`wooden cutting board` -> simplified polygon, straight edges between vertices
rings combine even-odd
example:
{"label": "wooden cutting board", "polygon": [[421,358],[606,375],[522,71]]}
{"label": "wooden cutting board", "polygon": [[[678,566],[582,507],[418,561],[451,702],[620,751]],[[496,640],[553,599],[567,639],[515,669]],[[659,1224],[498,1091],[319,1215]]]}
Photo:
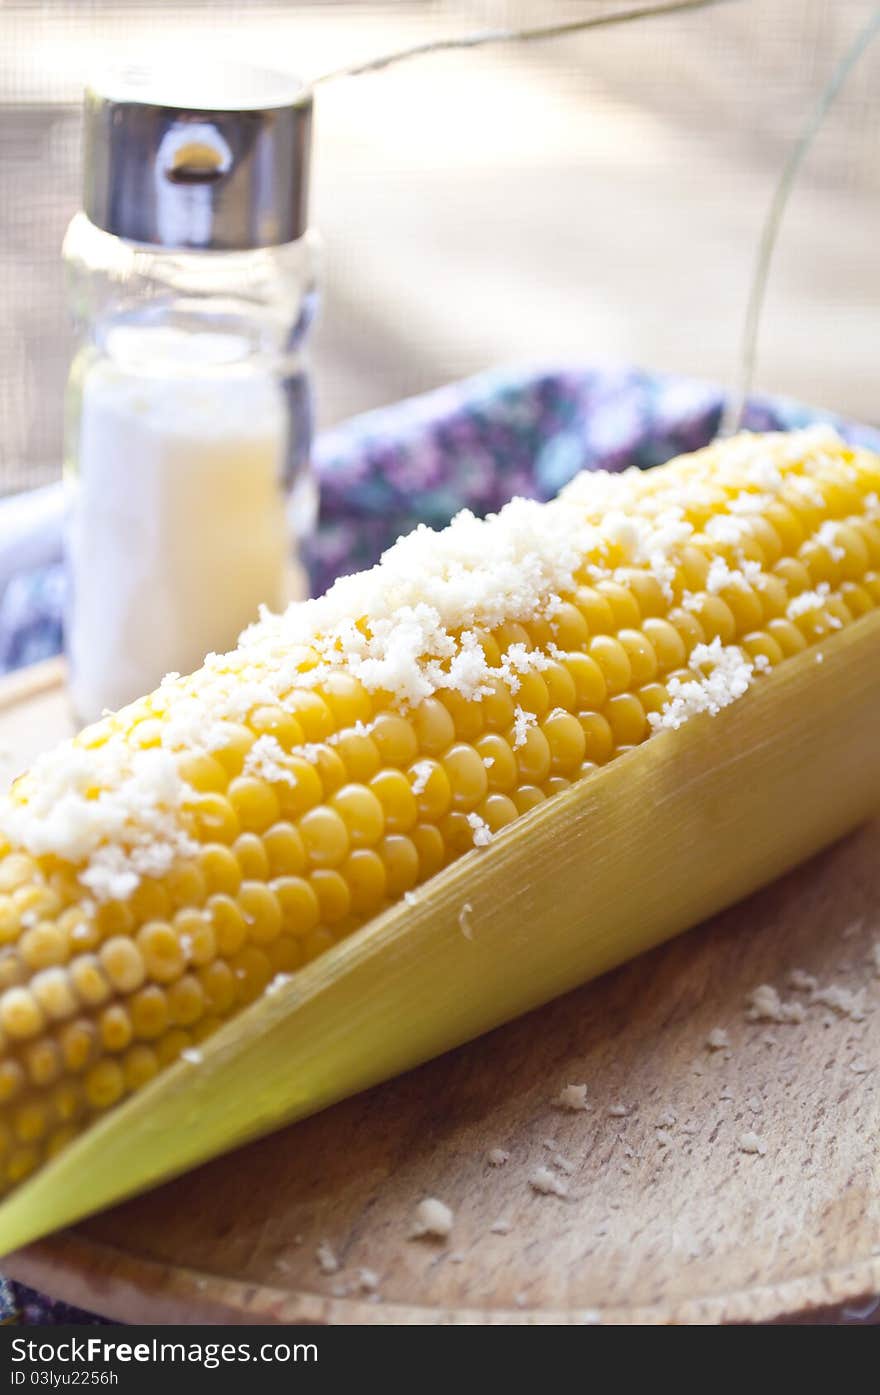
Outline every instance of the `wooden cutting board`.
{"label": "wooden cutting board", "polygon": [[[757,896],[626,967],[416,1071],[232,1154],[3,1261],[5,1272],[58,1297],[126,1321],[322,1323],[688,1323],[880,1320],[880,978],[873,947],[880,939],[880,822],[872,824]],[[0,684],[0,740],[7,777],[70,728],[60,664],[48,664]],[[803,1022],[751,1021],[744,1010],[748,995],[762,983],[806,1007]],[[411,1239],[414,1207],[426,1196],[440,1197],[455,1213],[448,1241]],[[553,1101],[567,1083],[587,1084],[589,1109],[570,1113]],[[813,975],[831,1004],[811,1001],[797,972]],[[542,1194],[530,1183],[550,1175],[565,1195]],[[717,1027],[730,1043],[711,1050],[707,1040]],[[487,1159],[493,1148],[510,1154],[500,1167]]]}

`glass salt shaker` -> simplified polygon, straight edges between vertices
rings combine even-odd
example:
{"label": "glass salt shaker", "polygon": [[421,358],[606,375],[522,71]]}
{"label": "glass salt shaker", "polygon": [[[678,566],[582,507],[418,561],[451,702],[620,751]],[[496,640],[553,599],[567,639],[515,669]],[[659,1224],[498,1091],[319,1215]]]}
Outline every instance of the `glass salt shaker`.
{"label": "glass salt shaker", "polygon": [[316,240],[306,227],[311,99],[295,78],[250,69],[202,64],[196,74],[125,68],[86,91],[84,207],[71,221],[63,246],[79,343],[69,379],[65,433],[65,472],[70,494],[67,639],[73,707],[83,723],[154,688],[168,671],[189,672],[211,651],[229,650],[263,604],[277,610],[296,594],[297,545],[315,524],[316,493],[310,466],[312,412],[304,350],[316,303]]}

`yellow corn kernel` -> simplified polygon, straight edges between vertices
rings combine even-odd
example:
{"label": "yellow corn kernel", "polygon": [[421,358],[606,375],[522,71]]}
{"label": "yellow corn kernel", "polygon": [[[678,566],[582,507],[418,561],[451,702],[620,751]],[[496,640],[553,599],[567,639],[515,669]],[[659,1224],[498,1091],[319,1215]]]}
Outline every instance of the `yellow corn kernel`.
{"label": "yellow corn kernel", "polygon": [[[498,733],[490,732],[481,737],[475,742],[474,747],[486,770],[488,788],[492,791],[509,792],[515,787],[518,776],[518,767],[514,752],[509,742]],[[441,815],[449,810],[451,802],[451,784],[450,795],[445,807],[437,812]]]}
{"label": "yellow corn kernel", "polygon": [[120,992],[130,992],[139,987],[143,981],[146,972],[141,952],[135,943],[122,937],[113,937],[101,947],[98,956],[101,965],[112,987]]}
{"label": "yellow corn kernel", "polygon": [[85,1095],[90,1105],[97,1110],[103,1110],[109,1108],[121,1098],[125,1089],[125,1079],[121,1068],[116,1061],[105,1059],[97,1064],[88,1071],[84,1080]]}
{"label": "yellow corn kernel", "polygon": [[632,668],[627,652],[617,638],[609,635],[601,634],[594,637],[590,642],[589,653],[601,669],[609,696],[628,690],[632,681]]}
{"label": "yellow corn kernel", "polygon": [[[321,911],[317,891],[311,882],[300,876],[286,875],[273,880],[271,886],[279,907],[281,919],[281,928],[287,935],[305,936],[317,925]],[[227,949],[218,941],[221,953],[232,954],[238,949],[238,945]],[[329,876],[337,875],[329,872]]]}
{"label": "yellow corn kernel", "polygon": [[42,881],[39,867],[35,860],[25,854],[12,852],[0,860],[0,893],[12,894],[18,887],[37,885]]}
{"label": "yellow corn kernel", "polygon": [[172,907],[176,908],[202,905],[207,895],[207,890],[204,875],[196,862],[185,862],[177,865],[165,876],[165,887]]}
{"label": "yellow corn kernel", "polygon": [[231,781],[228,790],[228,801],[236,815],[241,828],[247,832],[262,832],[278,820],[282,814],[278,796],[273,787],[263,779],[242,774]]}
{"label": "yellow corn kernel", "polygon": [[378,751],[382,763],[387,766],[405,767],[417,758],[419,749],[418,742],[412,722],[401,716],[392,712],[381,712],[373,722],[372,737]]}
{"label": "yellow corn kernel", "polygon": [[323,742],[334,730],[334,718],[329,706],[317,693],[307,690],[299,690],[289,694],[285,701],[285,706],[297,720],[307,743]]}
{"label": "yellow corn kernel", "polygon": [[609,699],[604,710],[604,714],[612,733],[615,745],[619,747],[635,745],[642,741],[648,733],[648,724],[644,709],[636,695],[631,693],[623,693]]}
{"label": "yellow corn kernel", "polygon": [[485,728],[485,715],[481,704],[470,701],[461,694],[451,689],[438,694],[439,700],[448,711],[452,719],[457,738],[466,741],[473,741]]}
{"label": "yellow corn kernel", "polygon": [[443,867],[445,852],[442,836],[435,824],[419,823],[411,832],[410,837],[419,859],[419,880],[423,881],[436,874]]}
{"label": "yellow corn kernel", "polygon": [[98,1037],[96,1028],[93,1022],[81,1018],[63,1025],[59,1031],[57,1039],[66,1068],[74,1072],[81,1072],[96,1055],[98,1048]]}
{"label": "yellow corn kernel", "polygon": [[[436,821],[449,811],[452,803],[452,787],[445,769],[437,760],[427,758],[415,763],[406,773],[417,802],[417,816]],[[491,734],[478,739],[477,746],[483,741],[492,740]],[[407,805],[406,819],[410,817],[411,811]],[[389,787],[388,793],[392,793],[392,787]]]}
{"label": "yellow corn kernel", "polygon": [[132,1047],[125,1055],[122,1061],[123,1074],[126,1089],[132,1091],[140,1088],[154,1078],[159,1069],[159,1062],[154,1050],[147,1046],[139,1044]]}
{"label": "yellow corn kernel", "polygon": [[[442,765],[448,778],[452,793],[452,805],[454,810],[467,811],[473,809],[486,795],[488,788],[487,770],[481,757],[473,745],[458,742],[446,752],[442,759]],[[407,831],[399,827],[394,831]]]}
{"label": "yellow corn kernel", "polygon": [[419,807],[409,780],[403,772],[393,769],[386,769],[377,773],[370,781],[369,787],[380,803],[384,812],[385,828],[388,832],[407,833],[415,824],[419,816]]}
{"label": "yellow corn kernel", "polygon": [[126,1007],[121,1004],[112,1004],[102,1011],[99,1020],[99,1031],[101,1042],[105,1049],[112,1052],[122,1051],[132,1040],[134,1032],[132,1022]]}
{"label": "yellow corn kernel", "polygon": [[576,716],[569,712],[559,710],[552,713],[541,723],[541,729],[549,744],[552,771],[554,775],[563,775],[575,771],[584,759],[586,740],[583,729]]}
{"label": "yellow corn kernel", "polygon": [[245,1004],[255,1001],[263,991],[273,975],[270,960],[264,951],[254,945],[247,945],[233,958],[230,965],[237,980],[240,1000]]}
{"label": "yellow corn kernel", "polygon": [[513,794],[512,799],[520,815],[524,814],[544,801],[545,795],[542,789],[537,786],[529,784],[521,784]]}
{"label": "yellow corn kernel", "polygon": [[229,780],[229,771],[219,760],[209,755],[201,753],[185,752],[177,758],[177,768],[181,778],[195,790],[201,793],[222,793],[226,790]]}
{"label": "yellow corn kernel", "polygon": [[0,1000],[0,1027],[7,1036],[15,1040],[24,1040],[35,1036],[45,1027],[46,1018],[36,998],[30,989],[17,986],[7,989]]}
{"label": "yellow corn kernel", "polygon": [[318,902],[321,920],[332,926],[341,920],[349,913],[351,900],[349,886],[345,879],[338,871],[330,869],[319,869],[312,873],[309,881]]}
{"label": "yellow corn kernel", "polygon": [[617,640],[623,647],[630,662],[631,674],[630,684],[641,686],[653,680],[658,672],[658,659],[649,638],[643,631],[634,629],[621,629],[617,635]]}
{"label": "yellow corn kernel", "polygon": [[[170,908],[170,899],[164,885],[154,878],[144,878],[132,894],[130,905],[135,923],[140,924],[147,920],[167,918]],[[204,861],[205,856],[217,845],[209,845],[200,856],[200,864]],[[80,948],[85,949],[95,948],[94,944],[83,944]]]}
{"label": "yellow corn kernel", "polygon": [[603,765],[610,759],[614,749],[614,736],[607,717],[597,712],[579,712],[578,718],[585,737],[585,752],[584,759],[595,765]]}
{"label": "yellow corn kernel", "polygon": [[233,955],[243,946],[247,938],[247,927],[243,913],[237,901],[225,892],[218,892],[209,898],[206,909],[210,917],[215,936],[217,951],[224,956]]}
{"label": "yellow corn kernel", "polygon": [[560,604],[551,618],[550,629],[554,641],[560,649],[576,651],[586,646],[589,636],[589,628],[583,613],[574,603],[567,601]]}
{"label": "yellow corn kernel", "polygon": [[167,987],[167,1000],[169,1017],[172,1024],[184,1027],[190,1026],[204,1015],[206,1010],[206,993],[200,981],[194,974],[187,973]]}
{"label": "yellow corn kernel", "polygon": [[613,611],[608,600],[592,587],[582,586],[576,592],[573,600],[583,615],[591,636],[611,633],[615,626]]}
{"label": "yellow corn kernel", "polygon": [[305,814],[298,825],[309,862],[312,866],[321,868],[338,866],[348,854],[350,841],[346,823],[338,812],[327,805],[321,805]]}
{"label": "yellow corn kernel", "polygon": [[[178,912],[174,919],[173,926],[174,932],[180,943],[187,961],[192,964],[200,965],[210,962],[216,955],[216,937],[210,911],[187,908]],[[241,888],[238,895],[240,905]]]}
{"label": "yellow corn kernel", "polygon": [[269,874],[269,859],[263,840],[253,833],[244,833],[237,838],[232,849],[238,863],[242,879],[265,880]]}
{"label": "yellow corn kernel", "polygon": [[540,673],[533,671],[528,671],[519,677],[519,686],[516,691],[516,697],[517,705],[525,711],[530,712],[539,718],[547,713],[551,706],[550,694],[546,683]]}
{"label": "yellow corn kernel", "polygon": [[514,720],[516,705],[508,687],[498,679],[490,679],[485,686],[487,690],[482,697],[482,704],[486,727],[492,731],[505,731]]}
{"label": "yellow corn kernel", "polygon": [[325,794],[330,792],[334,779],[336,785],[343,783],[348,778],[344,764],[339,755],[328,746],[322,747],[316,764],[294,754],[287,758],[284,766],[290,778],[274,788],[281,814],[285,820],[295,819],[317,805]]}
{"label": "yellow corn kernel", "polygon": [[247,726],[257,737],[265,735],[273,737],[286,752],[290,752],[305,741],[304,729],[296,716],[275,705],[263,705],[253,709],[248,718]]}
{"label": "yellow corn kernel", "polygon": [[[282,914],[279,902],[270,886],[262,882],[246,881],[241,886],[237,899],[248,929],[248,938],[255,944],[262,946],[277,938],[282,928]],[[200,960],[193,956],[193,962],[207,962],[214,954]]]}
{"label": "yellow corn kernel", "polygon": [[19,951],[24,961],[31,970],[36,971],[64,963],[69,956],[69,943],[67,937],[55,922],[48,920],[39,923],[23,933],[19,942]]}
{"label": "yellow corn kernel", "polygon": [[[199,858],[199,865],[208,893],[225,893],[234,895],[242,881],[242,870],[232,849],[220,844],[209,844],[202,849]],[[140,917],[144,920],[165,918],[162,914],[145,914]]]}
{"label": "yellow corn kernel", "polygon": [[140,1040],[154,1040],[165,1030],[169,1021],[168,999],[164,990],[156,985],[150,985],[133,994],[129,1000],[129,1007],[134,1035]]}
{"label": "yellow corn kernel", "polygon": [[[377,851],[384,865],[386,877],[386,891],[389,898],[398,899],[415,886],[419,879],[419,856],[415,843],[411,837],[397,834],[392,834],[384,837],[377,847]],[[317,922],[317,907],[315,923]]]}
{"label": "yellow corn kernel", "polygon": [[493,793],[488,795],[476,811],[488,826],[493,834],[509,824],[518,816],[518,810],[512,799],[506,795],[498,793]]}
{"label": "yellow corn kernel", "polygon": [[455,740],[455,729],[453,720],[448,711],[437,698],[429,698],[422,702],[413,712],[412,719],[420,751],[428,755],[440,755]]}
{"label": "yellow corn kernel", "polygon": [[154,1044],[154,1049],[159,1069],[169,1066],[180,1057],[181,1053],[192,1046],[192,1037],[189,1032],[181,1028],[175,1027],[162,1034]]}
{"label": "yellow corn kernel", "polygon": [[137,934],[136,942],[141,954],[145,972],[147,977],[159,983],[171,982],[183,972],[186,961],[186,956],[178,934],[166,921],[151,921],[144,925]]}
{"label": "yellow corn kernel", "polygon": [[372,847],[383,836],[385,825],[384,807],[373,790],[361,784],[349,784],[334,793],[329,802],[330,807],[341,816],[347,828],[350,844],[353,849]]}
{"label": "yellow corn kernel", "polygon": [[26,1046],[22,1054],[24,1063],[29,1079],[34,1086],[45,1087],[59,1078],[63,1068],[63,1062],[57,1044],[50,1038],[43,1038]]}
{"label": "yellow corn kernel", "polygon": [[576,706],[577,698],[577,690],[574,680],[567,667],[561,662],[554,661],[548,664],[542,671],[541,676],[547,688],[550,709],[562,708],[571,711]]}
{"label": "yellow corn kernel", "polygon": [[767,625],[767,634],[774,639],[781,649],[785,657],[791,657],[806,648],[807,642],[795,624],[787,619],[774,619]]}
{"label": "yellow corn kernel", "polygon": [[541,727],[534,725],[526,728],[524,732],[512,731],[507,735],[516,756],[519,778],[527,783],[541,784],[549,776],[551,761],[550,743]]}
{"label": "yellow corn kernel", "polygon": [[347,777],[350,781],[365,783],[379,769],[382,763],[377,745],[369,734],[355,730],[349,730],[339,734],[334,743],[335,750],[345,766]]}
{"label": "yellow corn kernel", "polygon": [[608,692],[603,670],[593,657],[586,653],[570,653],[565,655],[564,662],[574,682],[577,708],[593,708],[603,706]]}
{"label": "yellow corn kernel", "polygon": [[189,799],[186,806],[187,822],[193,837],[201,841],[212,840],[222,844],[231,844],[238,835],[241,826],[239,818],[231,801],[222,794],[210,792]]}
{"label": "yellow corn kernel", "polygon": [[633,592],[618,582],[610,581],[600,581],[596,587],[597,592],[608,601],[612,613],[614,628],[618,631],[623,628],[639,628],[642,618],[638,602]]}
{"label": "yellow corn kernel", "polygon": [[11,1058],[0,1061],[0,1104],[5,1104],[17,1097],[24,1088],[26,1079],[24,1070],[19,1062]]}
{"label": "yellow corn kernel", "polygon": [[238,991],[236,979],[228,963],[219,959],[197,970],[198,980],[204,992],[207,1003],[215,1014],[222,1016],[229,1012],[237,1001]]}
{"label": "yellow corn kernel", "polygon": [[256,738],[255,733],[242,725],[226,721],[222,725],[221,739],[213,753],[213,758],[223,767],[228,777],[236,777],[241,773],[248,753],[253,745]]}
{"label": "yellow corn kernel", "polygon": [[341,868],[341,872],[349,886],[352,911],[362,914],[372,914],[382,903],[385,897],[387,880],[383,861],[376,851],[366,848],[359,848],[351,853]]}

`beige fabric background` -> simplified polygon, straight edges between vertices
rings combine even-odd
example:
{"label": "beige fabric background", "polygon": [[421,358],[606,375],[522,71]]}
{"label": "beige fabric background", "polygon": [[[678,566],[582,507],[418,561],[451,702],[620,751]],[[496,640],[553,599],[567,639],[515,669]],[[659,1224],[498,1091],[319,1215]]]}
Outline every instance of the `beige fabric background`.
{"label": "beige fabric background", "polygon": [[[313,214],[326,242],[324,309],[314,354],[321,424],[494,364],[608,357],[723,379],[731,376],[755,240],[779,165],[834,62],[872,10],[874,0],[733,0],[717,9],[549,43],[435,57],[322,91],[317,112]],[[267,3],[263,0],[8,0],[0,5],[0,493],[55,477],[59,470],[62,385],[70,346],[57,248],[78,195],[78,98],[84,76],[99,63],[137,54],[230,52],[307,75],[427,37],[490,25],[531,23],[613,8],[616,1],[491,0],[469,3]],[[789,211],[770,288],[759,365],[759,386],[795,394],[869,420],[879,420],[880,41],[863,61],[827,124]]]}

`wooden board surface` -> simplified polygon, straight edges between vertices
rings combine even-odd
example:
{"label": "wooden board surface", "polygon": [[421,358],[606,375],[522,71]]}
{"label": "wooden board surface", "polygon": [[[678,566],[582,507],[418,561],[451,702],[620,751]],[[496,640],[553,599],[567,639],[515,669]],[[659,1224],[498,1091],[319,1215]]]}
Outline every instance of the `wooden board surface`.
{"label": "wooden board surface", "polygon": [[[7,1259],[4,1270],[59,1297],[126,1320],[191,1322],[607,1322],[868,1321],[880,1318],[880,1105],[880,984],[873,950],[880,937],[880,823],[874,823],[757,896],[646,957],[420,1069],[228,1156]],[[48,665],[0,686],[0,731],[5,775],[12,774],[69,727],[60,665]],[[764,982],[807,1007],[803,1023],[750,1021],[744,1009],[748,993]],[[441,1197],[456,1213],[448,1242],[411,1239],[414,1208],[425,1195]],[[797,969],[862,998],[851,1013],[816,1002],[789,984]],[[589,1109],[572,1114],[553,1104],[562,1085],[587,1083]],[[548,1168],[568,1192],[561,1197],[536,1193],[528,1179]],[[730,1047],[712,1050],[706,1040],[715,1027],[727,1032]],[[326,1246],[340,1267],[328,1274],[317,1258]],[[494,1168],[486,1155],[498,1147],[510,1160]],[[365,1287],[364,1269],[375,1275],[376,1290]]]}

